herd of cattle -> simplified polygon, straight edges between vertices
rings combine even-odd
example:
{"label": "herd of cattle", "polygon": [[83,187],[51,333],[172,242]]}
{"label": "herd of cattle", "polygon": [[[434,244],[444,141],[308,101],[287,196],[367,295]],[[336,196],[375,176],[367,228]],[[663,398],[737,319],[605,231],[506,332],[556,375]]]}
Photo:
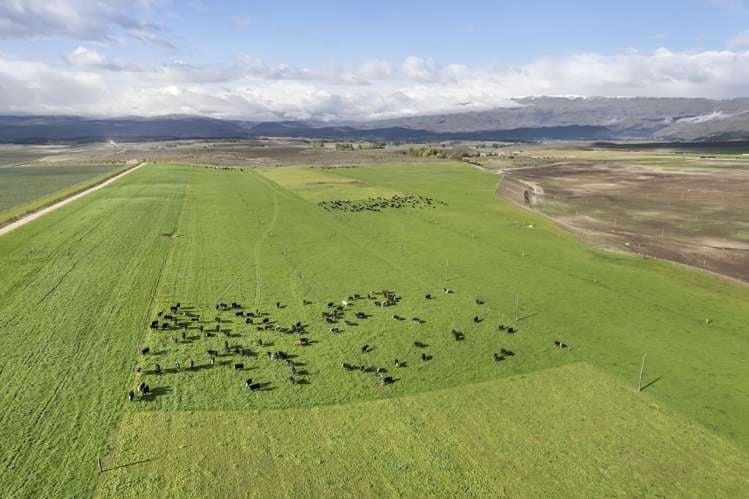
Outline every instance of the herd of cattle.
{"label": "herd of cattle", "polygon": [[[176,346],[214,337],[223,338],[223,351],[206,348],[206,363],[200,367],[215,368],[218,357],[229,358],[222,361],[219,365],[229,365],[238,372],[245,371],[246,358],[258,356],[250,347],[230,343],[231,339],[240,335],[226,325],[238,321],[261,332],[272,332],[282,335],[295,335],[294,346],[304,348],[315,344],[307,335],[309,326],[301,321],[296,321],[285,327],[272,318],[269,312],[258,309],[250,310],[238,302],[226,303],[220,302],[215,305],[215,316],[209,319],[195,312],[193,308],[177,303],[170,306],[168,311],[162,309],[148,327],[156,334],[169,335],[169,342]],[[403,298],[391,290],[371,291],[365,295],[352,294],[339,302],[328,302],[319,317],[331,335],[340,335],[343,327],[353,327],[373,316],[356,306],[359,301],[369,301],[376,309],[384,311],[398,305]],[[307,371],[299,368],[305,364],[297,360],[298,356],[284,351],[272,349],[273,343],[258,337],[254,341],[254,347],[264,349],[268,361],[282,365],[288,370],[287,380],[292,385],[306,384]],[[147,399],[153,395],[151,387],[140,378],[145,374],[159,376],[166,372],[171,373],[196,370],[194,359],[189,359],[183,364],[177,360],[172,368],[164,368],[157,362],[150,371],[145,372],[140,365],[136,366],[136,389],[142,398]],[[340,364],[345,371],[374,374],[380,387],[396,382],[383,365],[355,364],[344,361]],[[430,362],[434,358],[428,351],[429,344],[414,340],[413,344],[422,362]],[[252,392],[268,388],[270,384],[247,378],[242,381],[245,388]],[[490,357],[496,362],[502,362],[516,354],[512,351],[501,347],[499,352],[493,352]],[[515,327],[499,324],[496,331],[512,335],[518,332]],[[465,333],[454,328],[451,333],[456,342],[465,341]],[[391,365],[398,370],[408,364],[403,359],[394,358]],[[156,354],[147,346],[142,346],[139,352],[144,358]],[[361,354],[366,354],[374,350],[372,346],[365,344],[360,347]],[[407,321],[407,317],[392,313],[389,318],[396,321]],[[412,323],[421,324],[427,322],[419,317],[411,317]],[[553,342],[556,348],[567,348],[566,344],[558,340]],[[137,391],[130,390],[127,399],[135,400]],[[442,293],[449,296],[454,292],[448,288],[443,288]],[[277,311],[287,306],[279,302],[274,305]],[[473,322],[479,323],[484,320],[478,315],[474,315]],[[434,300],[433,294],[425,294],[423,300]],[[306,299],[301,302],[304,307],[314,304]],[[483,300],[476,298],[476,306],[484,305]],[[188,331],[199,332],[197,336],[188,336]]]}
{"label": "herd of cattle", "polygon": [[363,211],[377,212],[387,209],[416,208],[433,208],[440,205],[446,205],[444,202],[438,201],[430,197],[418,195],[406,195],[404,196],[396,195],[389,198],[383,197],[372,197],[361,200],[332,200],[319,202],[318,206],[328,211],[364,212]]}

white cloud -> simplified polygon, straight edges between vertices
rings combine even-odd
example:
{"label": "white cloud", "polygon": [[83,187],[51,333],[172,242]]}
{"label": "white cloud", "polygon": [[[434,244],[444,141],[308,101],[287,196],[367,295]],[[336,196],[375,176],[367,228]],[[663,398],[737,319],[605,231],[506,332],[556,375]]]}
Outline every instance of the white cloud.
{"label": "white cloud", "polygon": [[738,50],[745,49],[749,48],[749,30],[748,30],[741,33],[735,37],[729,42],[729,46],[731,49]]}
{"label": "white cloud", "polygon": [[134,14],[140,9],[150,9],[160,1],[136,0],[2,0],[0,4],[0,38],[10,38],[31,39],[61,37],[90,42],[115,42],[122,35],[153,45],[169,48],[176,48],[174,44],[166,38],[164,29],[160,24],[147,21]]}
{"label": "white cloud", "polygon": [[588,53],[556,58],[543,58],[521,66],[482,67],[458,65],[442,65],[433,60],[411,56],[398,65],[382,60],[365,61],[353,69],[333,66],[303,67],[267,63],[247,55],[237,56],[233,62],[221,64],[190,64],[180,60],[149,64],[109,59],[99,51],[85,46],[80,46],[56,62],[24,61],[0,56],[0,113],[45,113],[107,115],[152,115],[182,113],[257,120],[280,119],[312,119],[357,120],[487,109],[515,104],[511,98],[527,95],[675,96],[725,98],[749,95],[749,51],[730,50],[694,52],[676,52],[663,48],[648,52],[629,50],[613,56]]}
{"label": "white cloud", "polygon": [[250,27],[253,23],[249,18],[245,17],[236,17],[231,20],[231,27],[237,30],[244,30]]}

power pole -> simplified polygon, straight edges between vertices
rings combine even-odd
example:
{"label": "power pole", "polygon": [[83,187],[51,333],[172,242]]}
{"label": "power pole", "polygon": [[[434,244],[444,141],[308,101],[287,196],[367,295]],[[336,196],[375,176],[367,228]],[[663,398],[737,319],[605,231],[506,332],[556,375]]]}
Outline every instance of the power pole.
{"label": "power pole", "polygon": [[638,386],[638,392],[641,392],[643,388],[643,385],[645,377],[645,370],[646,354],[644,354],[642,360],[641,368]]}

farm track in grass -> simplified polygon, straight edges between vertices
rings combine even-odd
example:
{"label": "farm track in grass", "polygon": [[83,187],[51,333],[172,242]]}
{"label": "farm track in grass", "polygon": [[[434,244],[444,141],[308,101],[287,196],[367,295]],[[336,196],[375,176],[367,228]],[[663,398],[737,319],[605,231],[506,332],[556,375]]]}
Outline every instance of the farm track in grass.
{"label": "farm track in grass", "polygon": [[[587,363],[578,363],[525,375],[391,399],[310,408],[261,411],[129,412],[114,447],[112,461],[99,481],[98,497],[196,497],[209,492],[214,496],[277,497],[533,497],[686,496],[739,497],[749,486],[747,453],[683,417],[666,410]],[[168,446],[153,446],[154,441],[170,442]]]}
{"label": "farm track in grass", "polygon": [[[745,451],[749,446],[749,431],[741,418],[749,409],[749,369],[746,364],[749,289],[670,265],[592,250],[554,225],[494,197],[497,177],[462,165],[443,164],[312,170],[305,168],[248,171],[148,165],[124,179],[0,239],[0,380],[7,389],[0,394],[0,436],[11,445],[0,449],[0,472],[7,490],[35,495],[89,495],[96,483],[95,456],[104,455],[119,417],[123,417],[114,445],[147,437],[151,450],[162,434],[139,429],[190,411],[229,427],[234,419],[295,411],[312,413],[360,404],[370,410],[436,390],[454,391],[480,384],[585,361],[623,386],[636,383],[642,353],[648,353],[648,380],[658,380],[642,393],[677,418],[688,418]],[[224,336],[202,337],[194,325],[177,345],[169,339],[180,332],[147,332],[147,323],[176,301],[213,327],[216,301],[240,301],[251,311],[257,305],[284,327],[300,319],[308,325],[309,347],[294,347],[295,336],[258,331],[230,312],[220,312],[222,326],[231,330],[230,342],[252,350],[252,356],[220,355],[216,366],[210,367],[207,349],[222,350]],[[395,193],[428,195],[447,204],[433,209],[391,209],[376,213],[327,212],[314,205],[324,199],[359,199]],[[380,309],[370,300],[355,301],[350,308],[372,316],[333,335],[320,317],[327,304],[378,289],[390,289],[403,298],[394,308]],[[305,385],[289,385],[287,366],[266,359],[269,349],[291,352]],[[385,367],[397,382],[380,388],[374,375],[341,369],[341,362]],[[123,395],[142,379],[155,391],[151,399],[128,403]],[[577,458],[592,466],[598,449],[585,449],[587,435],[581,434]],[[485,456],[473,483],[478,491],[493,479],[482,475],[495,457]],[[206,476],[195,496],[213,491],[222,478]],[[267,390],[251,393],[242,384],[247,377],[267,385]],[[490,356],[504,346],[517,354],[498,364]],[[406,430],[398,426],[373,443],[396,441]],[[520,328],[514,337],[497,331],[500,321]],[[129,464],[115,447],[111,466]],[[133,495],[125,482],[113,482],[118,494]],[[382,464],[388,473],[398,473],[398,458]],[[144,483],[152,487],[166,475],[156,471]],[[605,472],[589,467],[591,480],[606,480]],[[152,354],[143,358],[135,353],[138,345],[150,346]],[[450,329],[463,330],[466,340],[455,342]],[[177,360],[184,366],[194,359],[195,370],[175,370]],[[516,296],[520,298],[519,322],[513,320]],[[449,455],[429,447],[435,461]],[[557,338],[567,342],[569,349],[554,349]],[[165,370],[161,376],[151,373],[156,362]],[[434,357],[430,362],[420,360],[424,350]],[[386,486],[380,469],[373,480]],[[244,362],[245,370],[231,369],[234,362]],[[429,345],[426,350],[414,347],[415,340]],[[367,354],[360,350],[365,342],[374,348]],[[396,370],[395,357],[408,364]],[[446,286],[456,291],[447,295],[439,291]],[[260,453],[273,466],[275,457]],[[672,460],[684,457],[671,449]],[[393,321],[392,313],[409,320]],[[327,185],[315,192],[319,180]]]}

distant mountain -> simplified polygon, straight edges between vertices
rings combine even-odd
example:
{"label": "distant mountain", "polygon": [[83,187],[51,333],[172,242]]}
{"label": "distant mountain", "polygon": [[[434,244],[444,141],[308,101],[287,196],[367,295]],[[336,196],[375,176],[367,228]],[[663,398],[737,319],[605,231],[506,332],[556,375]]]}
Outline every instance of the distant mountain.
{"label": "distant mountain", "polygon": [[199,138],[242,138],[247,135],[245,127],[248,123],[192,116],[178,116],[152,118],[130,117],[124,118],[102,119],[73,116],[0,116],[0,142],[29,143],[39,143],[59,141],[84,142],[94,142],[108,140],[122,141]]}
{"label": "distant mountain", "polygon": [[595,130],[606,129],[610,139],[650,139],[685,140],[749,138],[749,98],[726,100],[716,100],[692,98],[605,98],[529,97],[514,100],[517,106],[483,111],[434,116],[425,116],[378,121],[366,124],[365,127],[401,127],[445,133],[503,130],[522,127],[539,129],[572,126],[594,127]]}
{"label": "distant mountain", "polygon": [[397,141],[478,140],[531,140],[554,139],[579,140],[632,140],[698,141],[749,140],[749,98],[718,100],[694,98],[608,98],[528,97],[513,100],[514,106],[482,111],[362,122],[328,123],[298,121],[256,122],[217,119],[193,116],[167,116],[151,118],[130,117],[105,119],[70,116],[0,116],[0,142],[37,143],[60,141],[86,142],[108,140],[123,141],[204,138],[302,137],[316,139],[351,139]]}

